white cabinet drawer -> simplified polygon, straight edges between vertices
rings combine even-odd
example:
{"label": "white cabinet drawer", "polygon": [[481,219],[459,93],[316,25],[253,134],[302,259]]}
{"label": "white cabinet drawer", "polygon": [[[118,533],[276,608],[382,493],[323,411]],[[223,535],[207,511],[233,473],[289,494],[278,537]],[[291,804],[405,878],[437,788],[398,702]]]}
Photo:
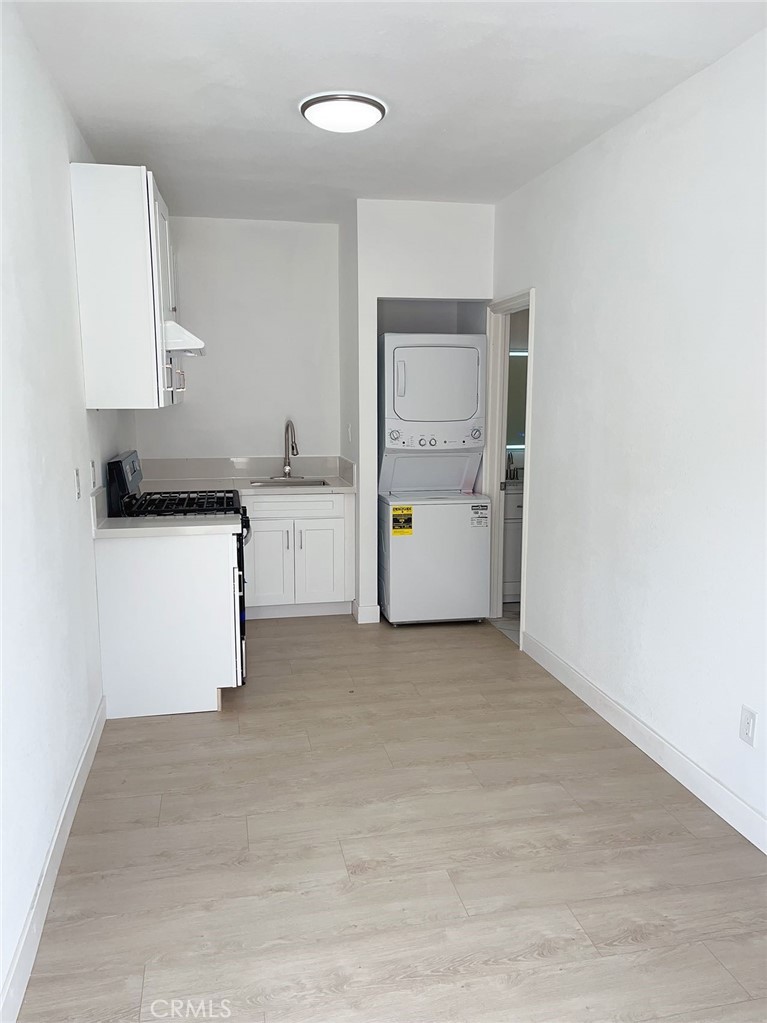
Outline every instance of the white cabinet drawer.
{"label": "white cabinet drawer", "polygon": [[302,518],[344,518],[344,494],[295,495],[291,494],[260,495],[256,492],[241,490],[241,502],[246,506],[251,519]]}

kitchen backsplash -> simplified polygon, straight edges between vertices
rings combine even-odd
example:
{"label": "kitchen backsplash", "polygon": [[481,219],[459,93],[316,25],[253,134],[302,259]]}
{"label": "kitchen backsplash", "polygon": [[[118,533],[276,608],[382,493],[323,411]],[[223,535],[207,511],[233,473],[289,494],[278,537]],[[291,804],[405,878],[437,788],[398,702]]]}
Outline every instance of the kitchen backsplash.
{"label": "kitchen backsplash", "polygon": [[[145,479],[215,479],[249,477],[265,477],[282,475],[283,456],[250,456],[223,458],[142,458],[142,468]],[[354,463],[340,456],[299,456],[291,458],[293,475],[332,477],[337,476],[354,484]]]}

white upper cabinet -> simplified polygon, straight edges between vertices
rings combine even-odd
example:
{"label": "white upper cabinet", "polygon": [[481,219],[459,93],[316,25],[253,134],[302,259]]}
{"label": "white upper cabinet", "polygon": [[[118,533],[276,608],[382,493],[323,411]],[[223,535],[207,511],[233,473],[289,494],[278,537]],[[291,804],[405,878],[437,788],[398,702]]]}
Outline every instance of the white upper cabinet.
{"label": "white upper cabinet", "polygon": [[167,407],[181,400],[185,389],[179,335],[191,351],[202,344],[176,325],[175,266],[169,231],[168,211],[152,175],[146,168],[91,164],[71,164],[72,199],[86,402],[86,408],[138,409]]}

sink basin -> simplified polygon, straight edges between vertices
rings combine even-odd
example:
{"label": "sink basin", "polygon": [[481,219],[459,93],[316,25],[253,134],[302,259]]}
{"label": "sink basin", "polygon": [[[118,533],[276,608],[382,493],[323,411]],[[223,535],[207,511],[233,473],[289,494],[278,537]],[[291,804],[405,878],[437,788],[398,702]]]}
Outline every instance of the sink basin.
{"label": "sink basin", "polygon": [[326,479],[302,477],[293,477],[258,478],[250,480],[250,486],[255,487],[293,487],[306,486],[311,487],[328,485]]}

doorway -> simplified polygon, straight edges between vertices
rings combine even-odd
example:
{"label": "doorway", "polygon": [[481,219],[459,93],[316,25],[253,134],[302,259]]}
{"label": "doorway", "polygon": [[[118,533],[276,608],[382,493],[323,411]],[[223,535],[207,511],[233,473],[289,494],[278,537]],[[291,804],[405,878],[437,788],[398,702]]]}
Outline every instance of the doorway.
{"label": "doorway", "polygon": [[533,372],[535,289],[529,289],[510,298],[491,304],[488,309],[488,398],[486,431],[487,441],[481,476],[481,490],[492,498],[490,619],[523,649],[525,629],[525,596],[527,572],[527,536],[531,457],[531,400]]}

